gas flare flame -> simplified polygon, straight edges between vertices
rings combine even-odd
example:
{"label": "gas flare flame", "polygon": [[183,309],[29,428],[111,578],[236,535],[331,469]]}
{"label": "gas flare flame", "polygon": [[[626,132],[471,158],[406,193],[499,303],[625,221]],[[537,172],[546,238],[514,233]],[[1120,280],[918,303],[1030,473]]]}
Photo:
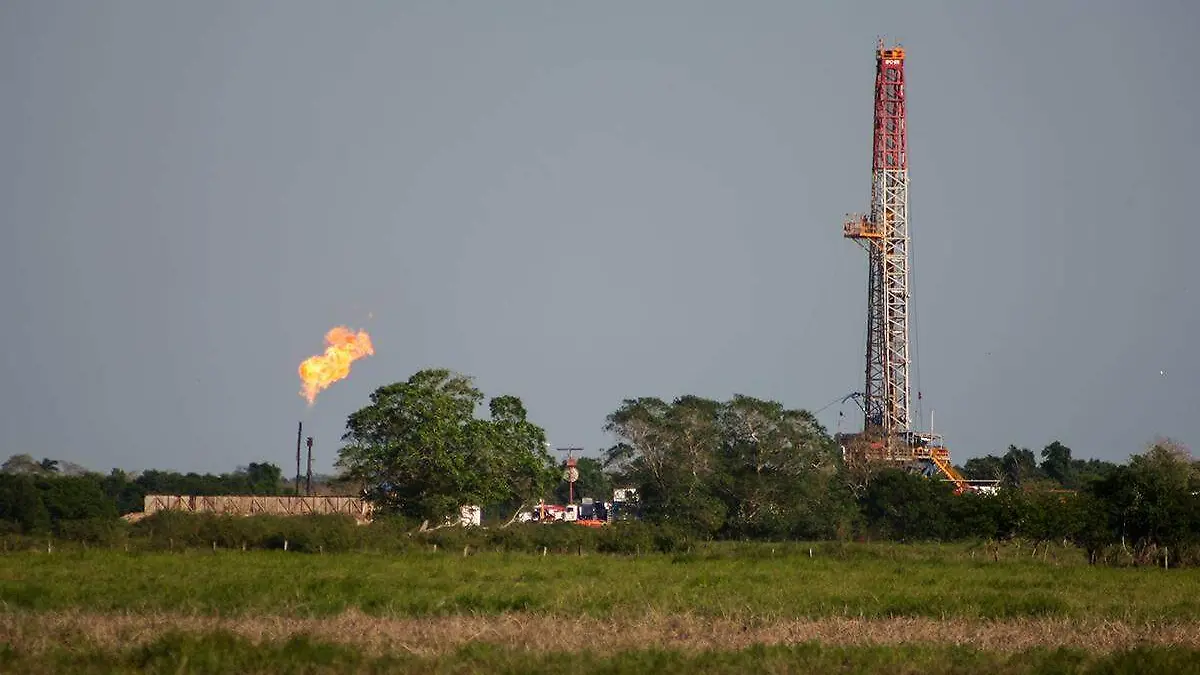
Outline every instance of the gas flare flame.
{"label": "gas flare flame", "polygon": [[341,380],[348,376],[353,362],[362,357],[375,354],[369,334],[365,331],[354,332],[344,326],[337,326],[328,331],[325,337],[327,345],[324,354],[313,356],[303,361],[299,367],[299,375],[303,385],[300,395],[306,399],[309,406],[313,405],[318,393],[337,381]]}

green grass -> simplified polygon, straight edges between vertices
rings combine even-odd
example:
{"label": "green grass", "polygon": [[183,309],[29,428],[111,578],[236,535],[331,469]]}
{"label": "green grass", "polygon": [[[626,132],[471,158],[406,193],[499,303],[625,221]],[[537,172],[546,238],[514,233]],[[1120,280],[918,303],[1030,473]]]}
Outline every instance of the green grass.
{"label": "green grass", "polygon": [[1009,673],[1200,673],[1200,651],[1167,647],[1146,647],[1100,655],[1072,649],[1038,649],[1006,654],[948,646],[831,647],[810,643],[782,646],[754,646],[743,650],[687,652],[651,648],[608,654],[584,652],[537,652],[480,644],[434,656],[419,656],[406,654],[370,655],[348,646],[314,641],[303,635],[284,642],[259,644],[220,632],[197,635],[169,633],[148,644],[123,650],[103,650],[85,646],[59,646],[46,653],[30,654],[0,644],[0,670],[35,675],[54,673],[198,673],[221,672],[254,673],[452,673],[475,672],[504,673],[675,673],[815,672],[913,674],[970,673],[974,675]]}
{"label": "green grass", "polygon": [[354,608],[379,617],[527,612],[568,616],[639,616],[648,611],[761,620],[781,618],[921,616],[1000,619],[1039,617],[1129,621],[1196,621],[1200,614],[1200,570],[1096,567],[1009,558],[995,562],[981,555],[972,560],[966,547],[871,545],[849,549],[826,547],[809,559],[806,546],[726,545],[690,555],[602,556],[437,553],[308,555],[282,551],[154,553],[130,553],[96,550],[47,553],[22,552],[0,556],[0,611],[170,612],[187,614],[329,616]]}

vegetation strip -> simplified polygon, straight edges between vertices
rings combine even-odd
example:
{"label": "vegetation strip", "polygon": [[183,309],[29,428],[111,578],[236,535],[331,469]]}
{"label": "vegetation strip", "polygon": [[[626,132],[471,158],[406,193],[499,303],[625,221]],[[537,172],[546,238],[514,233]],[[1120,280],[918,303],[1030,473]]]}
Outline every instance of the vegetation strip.
{"label": "vegetation strip", "polygon": [[416,655],[441,654],[475,642],[539,651],[632,650],[653,646],[675,650],[736,650],[758,645],[783,645],[815,641],[825,645],[893,645],[906,643],[959,646],[988,651],[1009,652],[1040,648],[1072,648],[1106,652],[1150,645],[1200,649],[1200,623],[1133,624],[1110,621],[1085,622],[1047,619],[984,621],[962,619],[936,620],[921,618],[788,620],[772,622],[748,622],[683,615],[661,614],[604,620],[513,613],[494,617],[458,616],[413,619],[377,618],[353,610],[330,618],[300,618],[273,616],[234,618],[171,614],[101,614],[82,612],[0,613],[0,630],[12,648],[25,652],[43,652],[72,644],[114,649],[149,643],[173,631],[197,634],[224,632],[258,643],[284,641],[300,636],[320,641],[353,645],[374,654],[402,651]]}
{"label": "vegetation strip", "polygon": [[1182,675],[1200,672],[1200,651],[1178,647],[1146,646],[1103,653],[1066,648],[1037,648],[1014,652],[979,651],[967,647],[918,644],[875,646],[829,646],[814,642],[793,645],[755,646],[740,650],[677,650],[652,646],[616,652],[598,652],[585,647],[578,651],[539,651],[476,642],[444,653],[422,656],[402,651],[372,655],[345,643],[314,641],[304,637],[258,644],[227,632],[196,634],[171,632],[147,644],[103,650],[86,645],[64,645],[49,652],[35,654],[0,645],[0,671],[36,675],[57,675],[66,671],[76,675],[132,673],[143,675],[230,672],[246,675],[261,673],[362,673],[435,675],[442,673],[486,672],[519,675],[574,673],[644,673],[689,675],[796,672],[905,675],[1049,673],[1061,674],[1154,672]]}

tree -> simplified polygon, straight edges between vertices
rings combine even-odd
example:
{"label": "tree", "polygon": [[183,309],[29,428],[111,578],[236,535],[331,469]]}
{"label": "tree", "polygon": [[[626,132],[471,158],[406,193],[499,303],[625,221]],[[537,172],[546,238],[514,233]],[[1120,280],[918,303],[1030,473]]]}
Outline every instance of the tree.
{"label": "tree", "polygon": [[966,478],[978,480],[1002,480],[1005,475],[1005,468],[1003,460],[999,457],[990,454],[983,457],[970,458],[963,466],[963,473]]}
{"label": "tree", "polygon": [[7,474],[36,474],[42,471],[41,465],[37,462],[28,454],[17,454],[13,455],[0,466],[0,471]]}
{"label": "tree", "polygon": [[43,458],[39,464],[41,470],[46,473],[57,473],[59,470],[59,464],[58,460],[53,460],[49,458]]}
{"label": "tree", "polygon": [[618,409],[607,416],[605,430],[618,436],[621,442],[609,450],[605,464],[621,475],[624,481],[636,486],[643,515],[653,521],[678,524],[711,536],[724,525],[726,506],[713,492],[711,477],[718,464],[718,452],[722,439],[719,403],[695,396],[682,396],[670,404],[653,397],[626,399]]}
{"label": "tree", "polygon": [[115,502],[108,498],[103,489],[102,478],[93,474],[86,476],[61,476],[45,477],[38,479],[43,502],[56,529],[62,521],[110,518],[117,516],[117,508]]}
{"label": "tree", "polygon": [[609,415],[605,429],[617,435],[621,441],[607,453],[606,466],[615,471],[622,481],[637,487],[643,515],[652,520],[682,525],[698,533],[709,535],[782,537],[831,535],[853,502],[843,483],[836,445],[808,411],[786,409],[781,403],[737,395],[724,403],[686,394],[669,403],[650,397],[624,400],[620,408]]}
{"label": "tree", "polygon": [[952,486],[948,483],[930,480],[922,476],[896,469],[887,469],[879,472],[867,491],[862,503],[864,515],[870,528],[881,536],[901,541],[909,541],[931,539],[936,540],[952,538],[954,523],[951,519],[952,508],[956,505]]}
{"label": "tree", "polygon": [[481,391],[474,387],[471,378],[442,368],[419,371],[406,381],[380,387],[370,395],[371,404],[349,415],[337,463],[346,479],[364,485],[366,497],[383,510],[437,522],[456,515],[461,506],[475,504],[486,506],[502,502],[518,503],[518,510],[547,492],[556,478],[552,459],[546,451],[544,430],[526,420],[526,410],[517,396],[500,396],[489,401],[491,419],[476,419],[475,408],[485,399]]}
{"label": "tree", "polygon": [[525,507],[546,494],[557,479],[558,474],[553,465],[553,459],[548,453],[545,433],[543,429],[527,420],[527,411],[520,398],[510,395],[495,397],[489,402],[490,422],[485,422],[487,443],[483,447],[484,455],[480,466],[486,468],[485,483],[480,486],[480,494],[491,495],[482,499],[480,503],[503,503],[515,509],[506,525],[511,524]]}
{"label": "tree", "polygon": [[1133,456],[1128,465],[1118,467],[1105,477],[1093,483],[1089,488],[1099,502],[1107,506],[1110,529],[1122,544],[1132,548],[1135,559],[1143,561],[1164,546],[1177,551],[1195,543],[1200,539],[1200,500],[1195,496],[1200,490],[1200,467],[1183,446],[1167,438],[1152,443],[1145,453]]}
{"label": "tree", "polygon": [[1071,455],[1071,449],[1056,440],[1042,449],[1041,454],[1042,461],[1041,468],[1047,477],[1058,482],[1061,486],[1069,488],[1075,485],[1075,473]]}
{"label": "tree", "polygon": [[281,494],[284,481],[282,470],[279,466],[268,462],[258,463],[252,462],[245,469],[244,476],[248,491],[252,494],[271,495]]}
{"label": "tree", "polygon": [[25,472],[15,473],[7,471],[0,477],[0,521],[6,521],[19,532],[30,534],[47,529],[50,523],[50,516],[46,508],[34,477]]}
{"label": "tree", "polygon": [[144,505],[145,491],[138,483],[130,480],[128,475],[122,469],[114,468],[109,475],[104,477],[101,482],[102,488],[107,497],[116,504],[117,513],[121,515],[142,510]]}
{"label": "tree", "polygon": [[883,470],[889,468],[889,463],[871,458],[872,447],[882,439],[876,434],[852,434],[839,439],[842,458],[840,475],[844,486],[850,493],[855,501],[862,500],[875,477]]}
{"label": "tree", "polygon": [[672,449],[665,435],[666,417],[670,407],[661,399],[652,397],[624,400],[619,408],[607,416],[604,430],[618,436],[622,440],[606,452],[604,466],[627,480],[648,480],[658,484],[665,483],[670,466]]}
{"label": "tree", "polygon": [[1129,465],[1130,477],[1134,485],[1133,515],[1135,528],[1134,533],[1140,543],[1178,548],[1197,539],[1200,535],[1200,501],[1194,496],[1200,489],[1200,471],[1185,447],[1169,439],[1161,439],[1152,444],[1144,454],[1132,457]]}
{"label": "tree", "polygon": [[1073,459],[1071,471],[1074,475],[1076,486],[1085,487],[1105,478],[1118,468],[1118,464],[1111,462],[1094,458],[1089,460]]}
{"label": "tree", "polygon": [[724,473],[727,477],[722,496],[731,515],[731,527],[738,535],[777,537],[822,537],[832,535],[844,510],[839,507],[839,455],[835,444],[809,411],[787,409],[780,403],[736,394],[722,409]]}
{"label": "tree", "polygon": [[1004,470],[1003,482],[1008,485],[1019,487],[1039,478],[1040,474],[1034,452],[1026,448],[1018,448],[1011,444],[1002,459]]}
{"label": "tree", "polygon": [[1115,540],[1106,509],[1106,505],[1088,491],[1074,495],[1068,503],[1069,507],[1068,517],[1071,523],[1071,542],[1087,551],[1089,565],[1098,562],[1101,551]]}

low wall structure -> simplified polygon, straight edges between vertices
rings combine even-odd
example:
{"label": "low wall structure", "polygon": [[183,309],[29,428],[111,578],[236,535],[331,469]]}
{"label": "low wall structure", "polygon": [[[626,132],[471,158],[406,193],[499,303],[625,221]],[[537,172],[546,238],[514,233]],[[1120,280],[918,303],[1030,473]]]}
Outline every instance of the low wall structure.
{"label": "low wall structure", "polygon": [[339,514],[352,516],[360,523],[368,522],[373,518],[374,509],[372,504],[360,498],[340,496],[235,496],[229,495],[205,496],[146,495],[144,502],[143,517],[164,510],[244,516],[257,515],[273,515],[294,516],[314,514]]}

